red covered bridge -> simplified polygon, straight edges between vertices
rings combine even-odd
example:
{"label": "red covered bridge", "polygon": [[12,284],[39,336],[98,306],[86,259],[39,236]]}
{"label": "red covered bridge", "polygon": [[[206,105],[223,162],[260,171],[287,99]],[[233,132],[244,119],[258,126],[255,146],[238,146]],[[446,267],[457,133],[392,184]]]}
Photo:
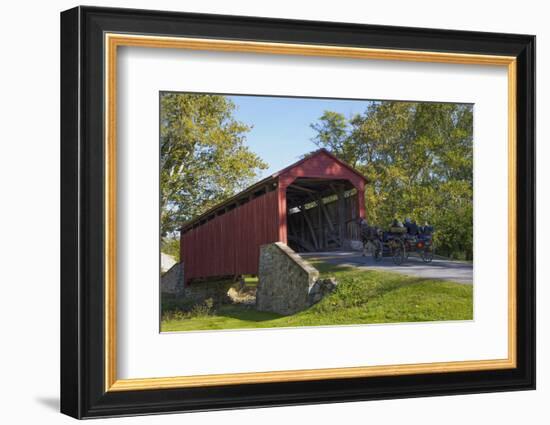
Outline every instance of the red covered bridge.
{"label": "red covered bridge", "polygon": [[309,251],[322,251],[346,247],[351,240],[358,239],[357,219],[365,214],[364,193],[366,178],[357,171],[324,149],[320,149],[303,159],[264,179],[185,224],[181,227],[180,250],[186,283],[191,279],[228,276],[235,276],[258,273],[259,249],[261,245],[279,241],[287,244],[298,252]]}

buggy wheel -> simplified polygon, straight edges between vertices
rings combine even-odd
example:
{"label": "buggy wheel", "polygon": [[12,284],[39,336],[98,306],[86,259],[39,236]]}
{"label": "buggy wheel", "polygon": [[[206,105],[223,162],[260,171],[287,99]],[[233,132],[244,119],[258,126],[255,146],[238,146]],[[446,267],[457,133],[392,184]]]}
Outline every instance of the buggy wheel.
{"label": "buggy wheel", "polygon": [[433,259],[434,254],[433,247],[434,246],[427,248],[426,248],[423,250],[421,255],[423,262],[428,263],[430,263]]}
{"label": "buggy wheel", "polygon": [[406,250],[403,241],[395,241],[394,243],[392,255],[394,264],[399,265],[403,263],[405,259],[406,254]]}
{"label": "buggy wheel", "polygon": [[381,242],[382,241],[376,241],[372,243],[373,247],[372,254],[374,261],[378,262],[382,260],[383,256],[383,246]]}

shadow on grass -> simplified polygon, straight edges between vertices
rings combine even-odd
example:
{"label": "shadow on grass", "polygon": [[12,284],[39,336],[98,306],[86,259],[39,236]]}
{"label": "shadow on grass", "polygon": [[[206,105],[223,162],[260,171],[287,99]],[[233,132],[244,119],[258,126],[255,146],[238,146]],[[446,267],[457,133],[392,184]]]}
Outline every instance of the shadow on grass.
{"label": "shadow on grass", "polygon": [[254,309],[253,307],[234,305],[223,305],[215,312],[215,316],[224,317],[246,321],[257,322],[261,322],[268,321],[280,318],[285,316],[276,313],[259,311]]}

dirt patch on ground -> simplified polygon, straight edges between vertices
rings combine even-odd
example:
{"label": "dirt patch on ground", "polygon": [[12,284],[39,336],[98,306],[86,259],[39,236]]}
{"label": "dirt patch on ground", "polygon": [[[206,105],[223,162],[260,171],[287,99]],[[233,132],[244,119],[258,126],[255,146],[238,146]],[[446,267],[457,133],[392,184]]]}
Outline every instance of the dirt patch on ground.
{"label": "dirt patch on ground", "polygon": [[239,288],[238,285],[230,288],[227,294],[231,301],[235,304],[239,304],[251,306],[254,306],[256,301],[256,287],[251,288],[249,287]]}

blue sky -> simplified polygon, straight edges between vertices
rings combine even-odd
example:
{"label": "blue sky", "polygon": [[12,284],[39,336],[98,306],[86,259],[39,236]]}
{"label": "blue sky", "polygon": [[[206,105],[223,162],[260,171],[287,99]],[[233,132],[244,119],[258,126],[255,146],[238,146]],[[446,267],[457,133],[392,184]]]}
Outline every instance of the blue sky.
{"label": "blue sky", "polygon": [[264,177],[277,171],[296,161],[305,153],[318,148],[311,140],[316,133],[309,126],[321,117],[325,110],[340,112],[346,117],[364,112],[369,102],[353,100],[313,99],[254,96],[227,96],[236,104],[237,108],[234,114],[237,120],[254,127],[247,135],[246,142],[252,151],[256,153],[269,165],[268,169],[263,171],[260,177]]}

